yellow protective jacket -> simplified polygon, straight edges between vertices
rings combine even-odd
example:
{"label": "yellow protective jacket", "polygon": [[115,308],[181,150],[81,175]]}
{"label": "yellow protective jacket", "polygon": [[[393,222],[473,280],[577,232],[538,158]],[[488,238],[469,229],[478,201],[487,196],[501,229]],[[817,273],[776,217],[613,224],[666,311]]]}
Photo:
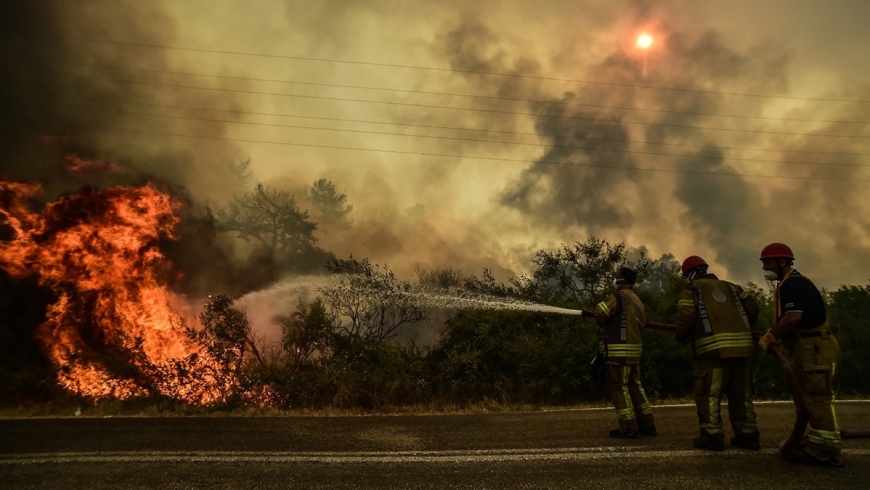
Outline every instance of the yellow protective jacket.
{"label": "yellow protective jacket", "polygon": [[677,339],[690,341],[693,357],[710,359],[723,358],[748,357],[752,355],[755,344],[752,335],[751,326],[757,321],[759,309],[755,299],[739,286],[719,279],[714,274],[706,274],[692,281],[684,288],[677,306],[678,313],[676,325]]}
{"label": "yellow protective jacket", "polygon": [[642,331],[645,324],[644,306],[629,284],[620,287],[595,307],[594,311],[596,320],[604,336],[607,349],[607,362],[632,365],[639,363],[642,352]]}

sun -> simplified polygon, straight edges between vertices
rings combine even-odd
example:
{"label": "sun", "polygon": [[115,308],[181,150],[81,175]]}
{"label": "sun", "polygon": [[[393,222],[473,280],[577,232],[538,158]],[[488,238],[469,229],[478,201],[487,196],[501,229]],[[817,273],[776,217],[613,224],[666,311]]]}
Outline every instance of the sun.
{"label": "sun", "polygon": [[643,49],[647,49],[651,46],[653,42],[653,38],[648,34],[644,33],[637,37],[637,46]]}

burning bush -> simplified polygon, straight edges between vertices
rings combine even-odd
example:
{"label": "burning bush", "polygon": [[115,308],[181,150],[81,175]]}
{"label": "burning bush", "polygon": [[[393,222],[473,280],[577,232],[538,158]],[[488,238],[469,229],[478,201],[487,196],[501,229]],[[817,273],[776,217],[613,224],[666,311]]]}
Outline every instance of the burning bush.
{"label": "burning bush", "polygon": [[169,290],[163,279],[171,268],[156,245],[161,237],[172,237],[172,231],[178,220],[174,213],[178,206],[169,195],[153,187],[112,187],[105,190],[90,188],[48,204],[38,215],[28,209],[27,200],[41,193],[39,185],[0,182],[0,218],[10,237],[0,245],[0,266],[14,279],[35,278],[40,285],[51,290],[56,296],[36,334],[57,371],[58,383],[67,390],[93,399],[159,395],[196,403],[216,403],[223,399],[228,381],[220,376],[190,377],[190,372],[207,372],[216,362],[186,335],[186,322],[173,308],[181,300]]}

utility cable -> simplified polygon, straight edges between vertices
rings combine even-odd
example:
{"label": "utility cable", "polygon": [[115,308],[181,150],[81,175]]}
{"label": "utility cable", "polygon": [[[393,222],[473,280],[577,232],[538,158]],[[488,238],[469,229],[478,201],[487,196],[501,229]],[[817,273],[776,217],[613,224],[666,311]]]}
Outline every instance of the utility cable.
{"label": "utility cable", "polygon": [[425,66],[361,61],[272,54],[186,47],[146,43],[138,43],[114,40],[98,39],[69,36],[59,36],[60,38],[71,41],[127,46],[205,53],[280,59],[366,66],[371,66],[472,74],[548,81],[569,82],[573,83],[673,91],[747,97],[790,100],[834,102],[870,103],[870,100],[827,98],[803,97],[704,90],[678,87],[670,87],[609,82],[508,73]]}
{"label": "utility cable", "polygon": [[[666,156],[686,158],[718,159],[732,161],[805,165],[857,167],[870,167],[870,165],[854,163],[836,163],[774,160],[706,155],[695,155],[664,153],[634,150],[562,145],[551,145],[536,143],[529,143],[455,137],[384,132],[377,131],[319,127],[296,125],[223,120],[206,118],[127,112],[123,112],[119,114],[127,115],[207,122],[213,122],[271,127],[327,131],[377,135],[411,137],[433,139],[515,145],[561,149],[572,149],[590,151],[600,151],[643,155]],[[623,143],[630,143],[630,141],[623,141]]]}
{"label": "utility cable", "polygon": [[621,170],[672,173],[695,174],[708,176],[758,178],[796,180],[819,181],[870,182],[870,179],[822,177],[809,177],[774,175],[746,174],[735,172],[710,172],[687,170],[653,168],[618,165],[586,164],[540,160],[512,159],[506,158],[420,152],[352,147],[333,145],[321,145],[306,143],[282,142],[236,138],[183,134],[116,128],[83,128],[98,131],[107,131],[164,136],[257,144],[265,144],[353,151],[449,158],[464,159],[472,159],[488,161],[503,161],[508,162],[566,166],[572,166],[584,168],[598,168],[610,170]]}
{"label": "utility cable", "polygon": [[830,120],[826,119],[809,119],[710,113],[616,106],[540,99],[527,99],[510,97],[417,90],[340,84],[246,77],[138,68],[92,63],[84,63],[58,60],[51,63],[78,66],[94,67],[122,71],[131,71],[163,75],[184,76],[267,83],[276,83],[320,87],[377,91],[384,92],[417,94],[480,99],[487,100],[543,104],[552,105],[633,111],[694,116],[721,117],[754,120],[800,122],[835,124],[870,124],[870,121]]}
{"label": "utility cable", "polygon": [[[654,123],[634,121],[626,121],[609,119],[558,115],[496,110],[492,109],[462,108],[439,105],[420,104],[386,101],[379,101],[333,97],[281,93],[196,86],[129,80],[97,79],[102,81],[128,83],[140,85],[223,92],[256,95],[265,95],[298,98],[377,104],[435,109],[479,112],[509,115],[530,116],[595,122],[642,125],[649,126],[718,131],[810,137],[852,138],[859,139],[870,139],[869,135],[846,135],[786,132],[697,126],[662,123]],[[74,78],[95,79],[87,76],[68,74],[60,74]]]}
{"label": "utility cable", "polygon": [[[93,97],[87,97],[87,100],[112,104],[141,106],[232,114],[302,119],[364,124],[386,125],[427,129],[452,130],[542,137],[567,138],[571,137],[591,141],[625,142],[625,139],[583,137],[561,134],[546,135],[536,132],[529,132],[447,126],[355,119],[315,116],[293,114],[222,109],[135,101],[126,101]],[[865,156],[870,154],[853,152],[779,149],[723,146],[717,145],[718,149],[727,150],[791,153],[858,156]],[[647,145],[683,147],[694,148],[708,148],[709,145],[699,144],[652,142],[638,142]]]}

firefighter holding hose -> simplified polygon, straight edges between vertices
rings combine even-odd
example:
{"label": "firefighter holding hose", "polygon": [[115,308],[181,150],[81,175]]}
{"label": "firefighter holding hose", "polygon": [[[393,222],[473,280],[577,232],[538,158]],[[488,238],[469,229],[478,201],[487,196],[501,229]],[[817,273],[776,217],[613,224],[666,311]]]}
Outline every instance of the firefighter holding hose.
{"label": "firefighter holding hose", "polygon": [[604,337],[608,386],[617,414],[619,428],[610,431],[610,437],[634,439],[641,435],[656,436],[657,430],[648,399],[642,386],[639,365],[642,352],[642,330],[645,323],[644,305],[633,290],[636,279],[636,272],[629,267],[621,267],[616,271],[615,280],[616,290],[595,307],[594,311],[583,310],[582,315],[586,317],[594,317]]}
{"label": "firefighter holding hose", "polygon": [[700,435],[692,440],[694,447],[706,450],[724,451],[724,436],[720,406],[723,395],[728,397],[729,419],[735,435],[730,440],[731,445],[752,450],[760,449],[759,433],[751,395],[752,389],[749,361],[755,347],[751,329],[758,317],[758,306],[756,301],[738,285],[719,279],[708,271],[708,264],[700,256],[690,256],[682,262],[681,271],[687,281],[677,306],[676,336],[678,341],[690,344],[694,371],[694,393],[700,425]]}
{"label": "firefighter holding hose", "polygon": [[766,350],[769,345],[782,341],[783,345],[792,357],[792,366],[809,412],[809,427],[798,448],[782,447],[783,456],[795,462],[842,468],[841,449],[841,435],[834,408],[833,379],[840,346],[831,331],[822,295],[812,281],[793,268],[795,258],[791,249],[783,243],[771,243],[763,248],[760,258],[766,279],[777,283],[773,298],[774,304],[774,325],[759,341],[760,346]]}

